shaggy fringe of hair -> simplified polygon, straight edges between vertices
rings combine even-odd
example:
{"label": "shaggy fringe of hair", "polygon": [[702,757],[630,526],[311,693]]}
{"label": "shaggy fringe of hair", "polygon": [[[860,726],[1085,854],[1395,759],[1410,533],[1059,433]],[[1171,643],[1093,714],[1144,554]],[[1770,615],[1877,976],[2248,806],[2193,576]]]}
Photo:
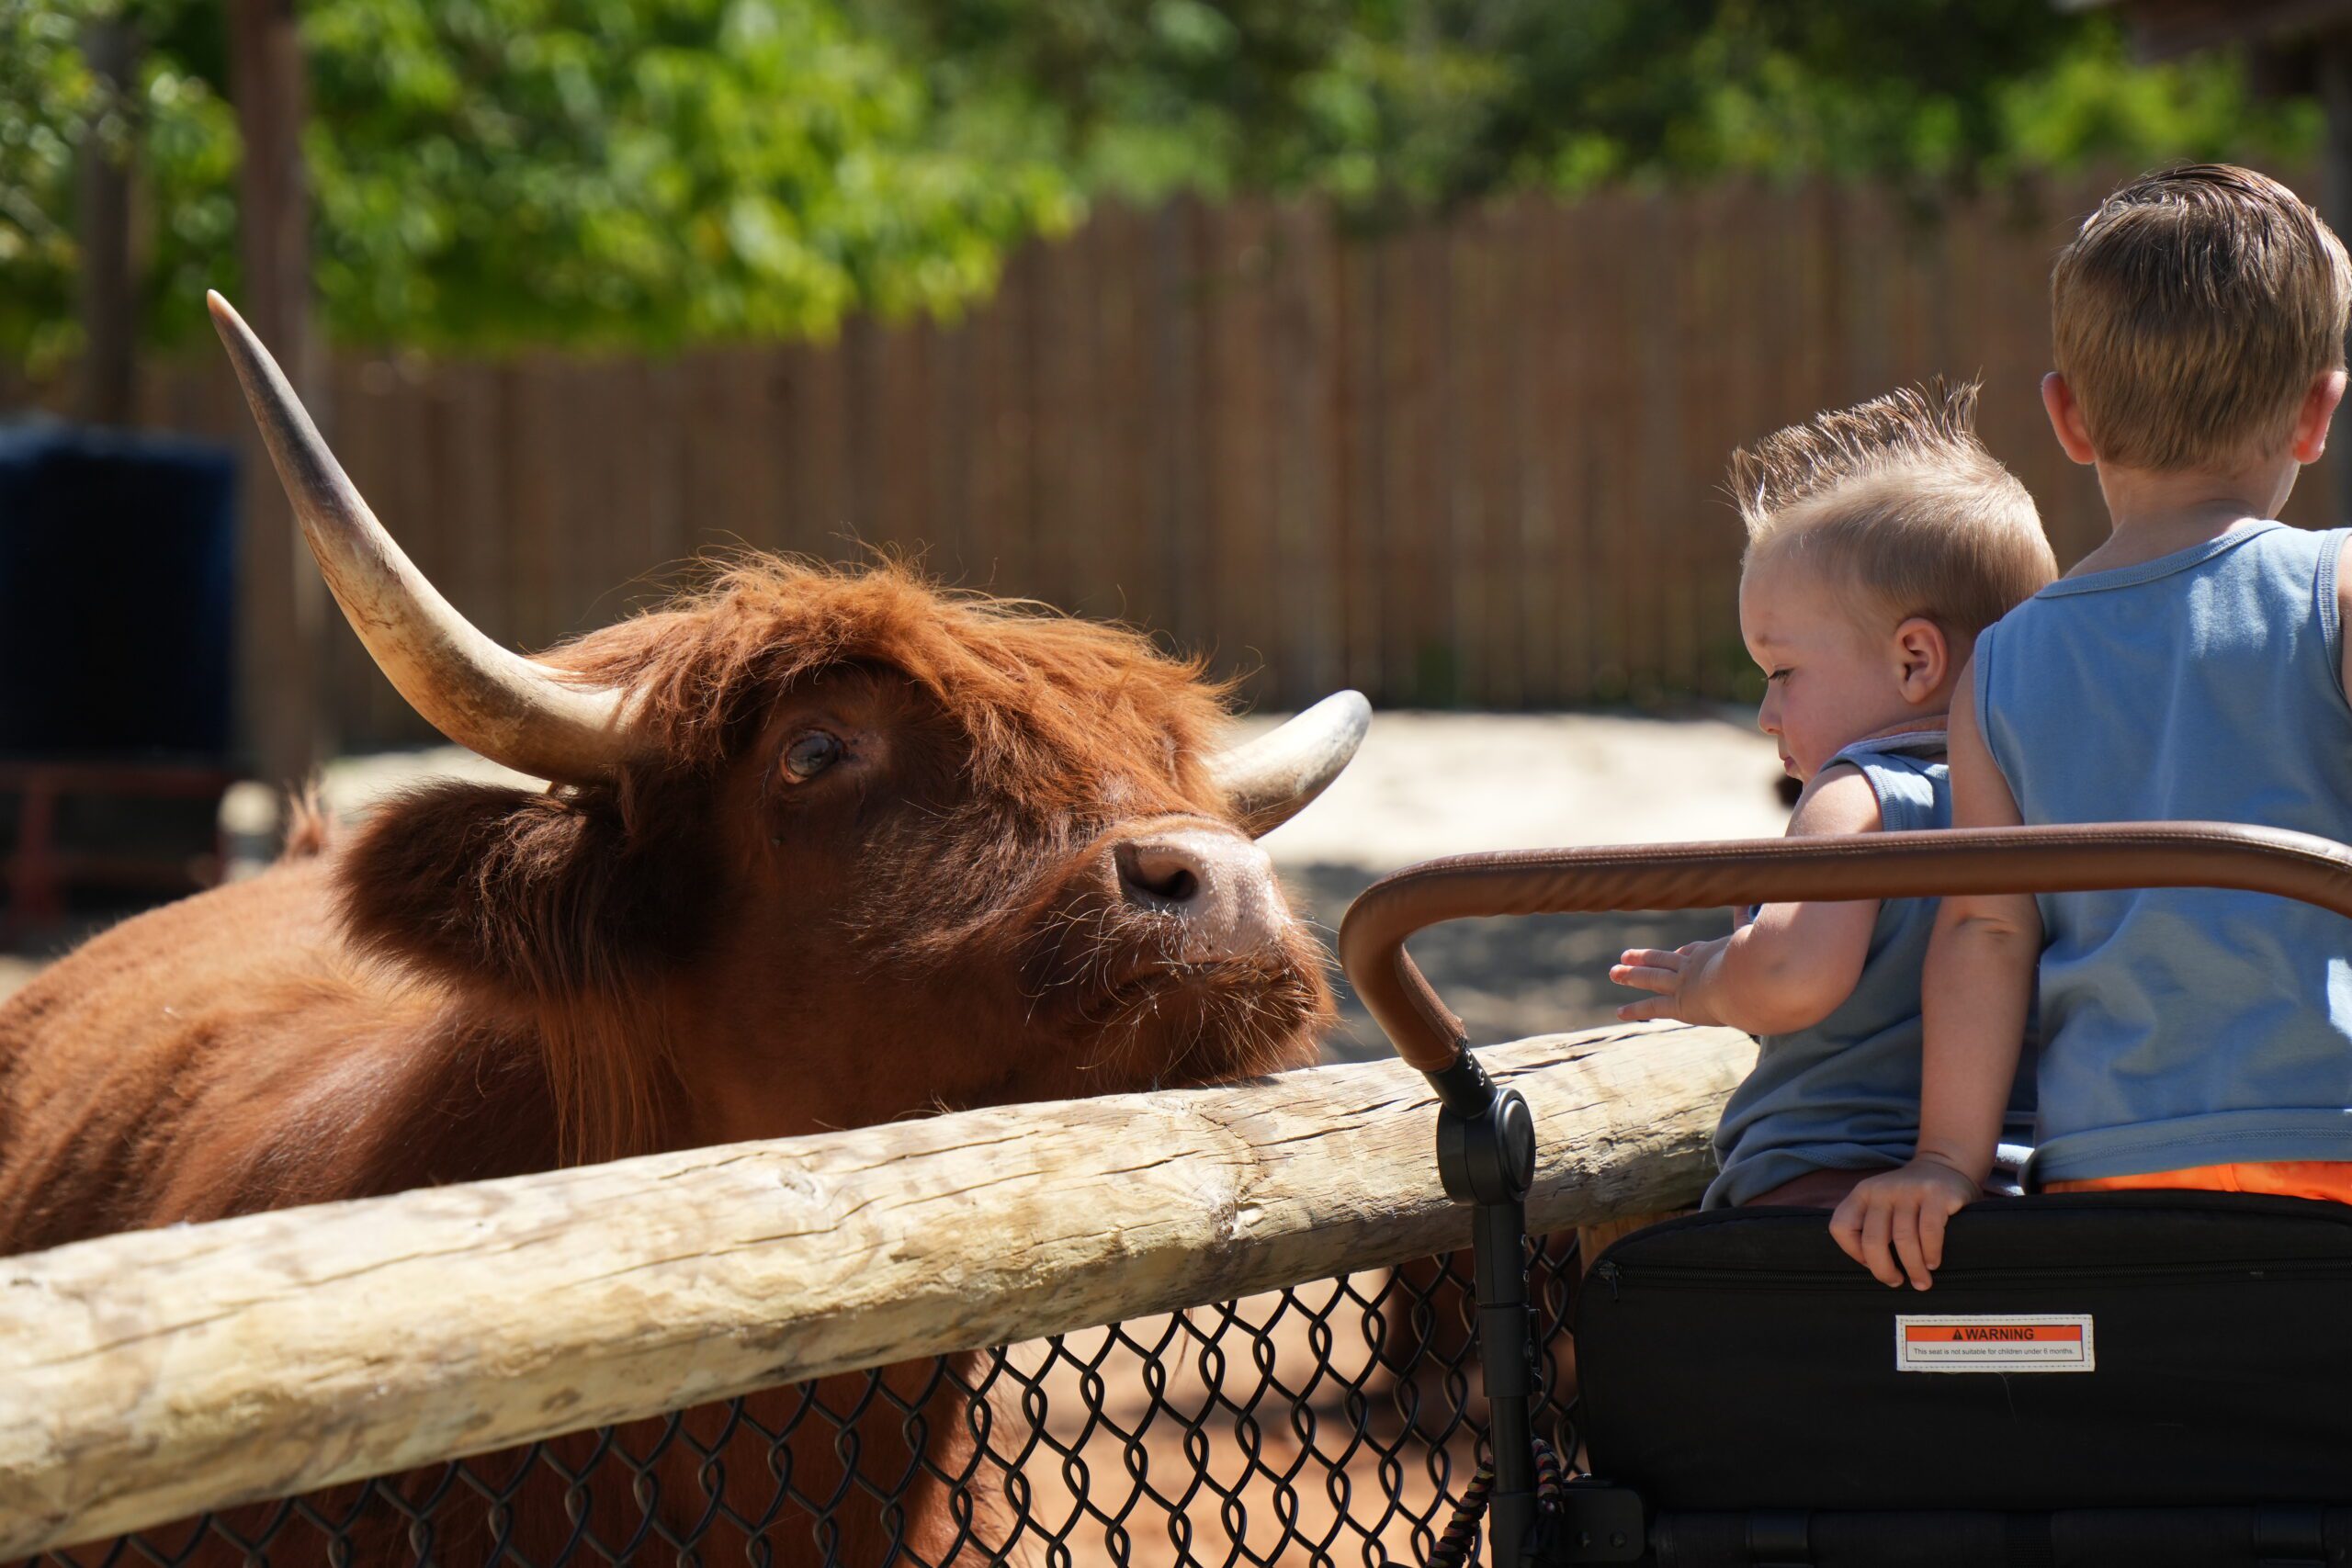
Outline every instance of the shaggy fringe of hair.
{"label": "shaggy fringe of hair", "polygon": [[1073,618],[1044,605],[944,588],[903,560],[842,568],[756,554],[721,569],[713,582],[664,606],[567,643],[548,654],[548,662],[634,691],[639,713],[664,765],[715,769],[777,696],[828,668],[864,661],[894,668],[924,687],[970,741],[975,784],[1051,809],[1080,804],[1093,781],[1067,759],[1117,761],[1162,752],[1172,736],[1195,788],[1207,784],[1200,763],[1226,719],[1233,683],[1206,681],[1203,660],[1170,656],[1134,629]]}
{"label": "shaggy fringe of hair", "polygon": [[1727,490],[1751,539],[1767,531],[1774,519],[1792,506],[1821,496],[1844,484],[1913,461],[1970,465],[1994,461],[1974,433],[1981,383],[1973,380],[1953,383],[1939,376],[1845,409],[1825,412],[1732,453]]}

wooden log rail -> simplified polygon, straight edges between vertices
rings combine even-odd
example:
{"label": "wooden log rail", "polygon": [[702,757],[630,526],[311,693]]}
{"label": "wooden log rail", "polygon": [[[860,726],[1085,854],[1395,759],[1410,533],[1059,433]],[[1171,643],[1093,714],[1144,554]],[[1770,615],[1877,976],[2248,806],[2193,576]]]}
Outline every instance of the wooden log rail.
{"label": "wooden log rail", "polygon": [[[972,1111],[839,1134],[713,1148],[104,1238],[0,1261],[0,1559],[839,1371],[1074,1330],[1398,1262],[1467,1244],[1468,1212],[1442,1195],[1432,1158],[1435,1099],[1417,1072],[1385,1062],[1305,1070],[1232,1087]],[[1530,1225],[1543,1231],[1689,1204],[1708,1178],[1707,1144],[1721,1100],[1753,1062],[1752,1043],[1729,1031],[1653,1024],[1532,1040],[1481,1053],[1532,1105],[1542,1146]]]}

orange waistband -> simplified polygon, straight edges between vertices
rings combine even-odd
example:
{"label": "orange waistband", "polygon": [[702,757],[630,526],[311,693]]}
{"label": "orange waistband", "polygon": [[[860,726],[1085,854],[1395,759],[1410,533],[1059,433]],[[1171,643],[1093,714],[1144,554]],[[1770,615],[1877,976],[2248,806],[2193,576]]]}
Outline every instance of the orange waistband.
{"label": "orange waistband", "polygon": [[2047,1182],[2044,1190],[2057,1192],[2149,1190],[2188,1190],[2241,1192],[2295,1197],[2352,1203],[2352,1161],[2286,1161],[2222,1164],[2135,1175]]}

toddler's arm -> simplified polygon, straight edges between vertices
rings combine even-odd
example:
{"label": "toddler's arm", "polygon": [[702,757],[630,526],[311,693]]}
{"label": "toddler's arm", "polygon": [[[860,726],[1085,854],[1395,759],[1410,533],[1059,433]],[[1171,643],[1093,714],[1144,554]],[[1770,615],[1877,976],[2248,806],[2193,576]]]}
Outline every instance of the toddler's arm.
{"label": "toddler's arm", "polygon": [[[1831,903],[1770,904],[1729,936],[1671,950],[1627,950],[1609,973],[1611,980],[1656,994],[1619,1008],[1619,1018],[1628,1021],[1669,1018],[1699,1024],[1724,1024],[1756,1034],[1785,1033],[1818,1023],[1850,995],[1865,964],[1879,907],[1876,899]],[[1843,763],[1822,772],[1801,797],[1787,830],[1792,837],[1874,831],[1883,825],[1875,794],[1859,770]]]}
{"label": "toddler's arm", "polygon": [[[2030,895],[1947,897],[1940,904],[1923,973],[1924,1045],[1921,1124],[1917,1154],[1909,1165],[1860,1183],[1832,1215],[1831,1230],[1839,1246],[1885,1284],[1927,1290],[1940,1261],[1946,1221],[1952,1213],[1978,1198],[1992,1164],[2018,1065],[2042,938],[2037,904]],[[1987,828],[2022,825],[2016,803],[1981,735],[1974,712],[1973,673],[1963,671],[1949,725],[1954,827]]]}

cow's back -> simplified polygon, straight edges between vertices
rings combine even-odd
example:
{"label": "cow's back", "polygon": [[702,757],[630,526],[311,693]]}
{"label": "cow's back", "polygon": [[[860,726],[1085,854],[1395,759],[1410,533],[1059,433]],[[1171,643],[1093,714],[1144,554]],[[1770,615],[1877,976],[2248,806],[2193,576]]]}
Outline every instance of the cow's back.
{"label": "cow's back", "polygon": [[[358,956],[341,934],[330,858],[292,863],[129,920],[60,961],[0,1008],[0,1253],[28,1250],[115,1231],[554,1167],[558,1159],[546,1079],[530,1037],[390,964]],[[717,1483],[745,1518],[774,1513],[778,1463],[805,1495],[843,1494],[819,1533],[797,1506],[759,1532],[779,1562],[878,1562],[900,1535],[930,1562],[996,1560],[982,1545],[950,1546],[959,1534],[938,1482],[918,1468],[902,1406],[888,1404],[851,1438],[864,1477],[915,1476],[891,1498],[874,1497],[842,1475],[841,1431],[804,1411],[797,1389],[752,1395],[744,1413],[784,1439],[781,1460],[760,1426],[740,1426],[724,1404],[684,1412],[687,1433],[724,1456],[715,1472],[703,1450],[674,1441],[661,1418],[623,1425],[612,1439],[629,1453],[659,1454],[659,1517],[672,1532],[707,1531],[707,1551],[748,1550],[738,1528],[705,1518],[707,1489]],[[543,1465],[527,1472],[494,1528],[461,1487],[435,1521],[445,1533],[435,1561],[487,1562],[506,1537],[535,1558],[559,1551],[577,1531],[571,1481]],[[953,1474],[966,1468],[967,1396],[928,1359],[881,1373],[933,1437],[922,1458]],[[583,1433],[550,1443],[550,1456],[592,1474],[590,1528],[610,1541],[645,1529],[645,1504],[617,1465],[590,1466],[602,1438]],[[400,1555],[407,1517],[380,1505],[354,1525],[349,1540],[368,1561]],[[820,1386],[820,1403],[846,1411],[873,1397],[865,1374],[846,1374]],[[271,1557],[296,1568],[332,1562],[323,1540],[300,1532]],[[433,1466],[379,1483],[394,1495],[438,1495],[447,1478]],[[198,1568],[231,1568],[244,1553],[215,1539],[188,1559]],[[481,1475],[514,1477],[527,1461],[519,1450],[471,1461]],[[262,1534],[274,1505],[226,1514],[229,1528]],[[312,1498],[330,1517],[348,1513],[358,1498],[349,1486]],[[104,1543],[66,1558],[95,1562],[110,1548]]]}
{"label": "cow's back", "polygon": [[47,970],[0,1007],[0,1253],[23,1251],[105,1233],[538,1168],[556,1163],[543,1072],[523,1032],[469,1015],[456,998],[350,949],[334,909],[332,854],[296,862],[142,915],[99,935]]}

